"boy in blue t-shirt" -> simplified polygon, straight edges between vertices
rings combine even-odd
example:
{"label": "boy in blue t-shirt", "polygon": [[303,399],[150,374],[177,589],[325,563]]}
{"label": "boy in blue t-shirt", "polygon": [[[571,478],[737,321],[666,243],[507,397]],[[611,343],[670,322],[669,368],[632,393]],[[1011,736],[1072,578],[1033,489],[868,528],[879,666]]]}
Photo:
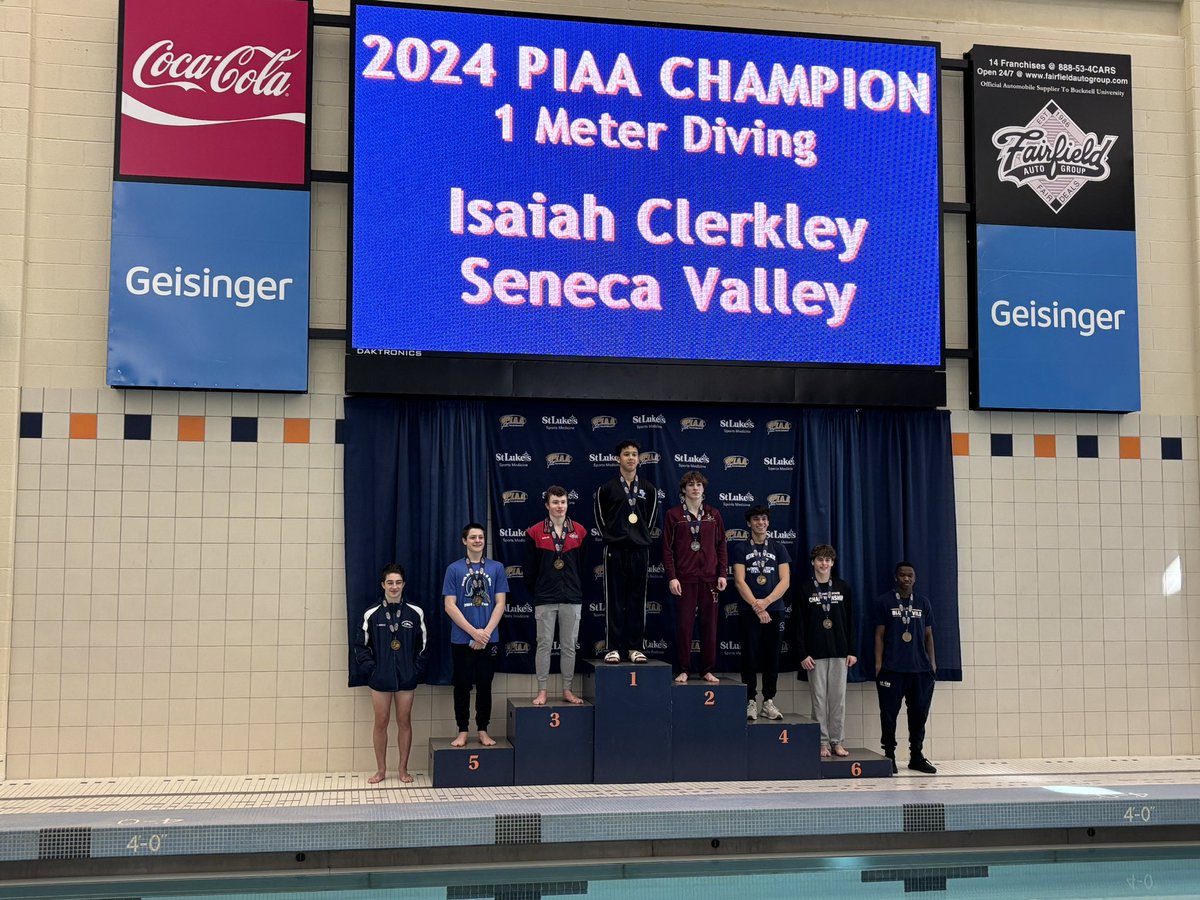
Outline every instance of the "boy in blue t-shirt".
{"label": "boy in blue t-shirt", "polygon": [[907,707],[910,753],[909,769],[928,774],[936,774],[936,768],[923,756],[923,740],[936,677],[936,660],[933,635],[934,619],[929,599],[914,594],[915,570],[911,563],[902,561],[895,567],[895,589],[884,593],[877,600],[875,614],[875,664],[881,723],[881,744],[896,773],[896,724],[902,701]]}
{"label": "boy in blue t-shirt", "polygon": [[467,745],[471,690],[476,690],[475,710],[479,743],[484,746],[493,746],[496,742],[487,734],[492,704],[491,689],[494,671],[498,624],[504,612],[508,585],[504,566],[497,561],[484,558],[485,533],[482,524],[470,523],[462,530],[462,541],[466,548],[466,557],[450,564],[446,571],[442,590],[446,612],[452,623],[451,642],[453,669],[454,708],[458,734],[450,746],[461,747]]}

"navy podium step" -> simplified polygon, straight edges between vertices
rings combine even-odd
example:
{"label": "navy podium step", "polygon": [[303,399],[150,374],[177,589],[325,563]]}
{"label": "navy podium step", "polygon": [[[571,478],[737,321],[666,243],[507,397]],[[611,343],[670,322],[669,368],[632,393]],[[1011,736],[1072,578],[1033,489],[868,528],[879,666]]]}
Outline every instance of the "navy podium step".
{"label": "navy podium step", "polygon": [[514,785],[554,784],[591,784],[594,776],[594,707],[587,703],[579,705],[556,699],[538,707],[528,700],[508,699],[507,704],[507,734],[515,749]]}
{"label": "navy podium step", "polygon": [[748,725],[747,780],[814,780],[822,777],[821,761],[819,756],[820,740],[820,725],[809,718],[796,715],[785,715],[780,721],[761,718]]}
{"label": "navy podium step", "polygon": [[511,786],[514,782],[514,748],[510,742],[502,738],[497,738],[495,747],[484,747],[472,738],[465,747],[457,748],[449,746],[454,736],[431,739],[429,743],[431,784],[434,788]]}
{"label": "navy podium step", "polygon": [[594,783],[645,783],[668,782],[672,781],[672,671],[670,665],[655,660],[639,665],[628,663],[607,664],[597,659],[583,663],[585,697],[594,704]]}
{"label": "navy podium step", "polygon": [[848,757],[833,757],[820,760],[821,779],[834,779],[892,777],[892,762],[883,755],[864,749],[846,747],[850,754]]}
{"label": "navy podium step", "polygon": [[672,776],[674,781],[720,781],[745,780],[747,773],[747,722],[746,717],[747,693],[744,684],[725,679],[716,684],[694,678],[683,684],[672,684]]}

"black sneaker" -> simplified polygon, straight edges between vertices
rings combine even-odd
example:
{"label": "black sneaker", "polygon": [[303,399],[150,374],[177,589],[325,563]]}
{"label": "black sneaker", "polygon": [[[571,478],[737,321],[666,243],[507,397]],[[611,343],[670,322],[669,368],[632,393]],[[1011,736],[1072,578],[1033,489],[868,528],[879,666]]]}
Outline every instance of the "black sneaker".
{"label": "black sneaker", "polygon": [[891,765],[892,774],[894,775],[898,773],[898,768],[896,760],[894,755],[889,754],[885,754],[885,757],[890,761]]}
{"label": "black sneaker", "polygon": [[921,756],[912,758],[908,766],[908,769],[931,775],[937,773],[937,769],[925,757]]}

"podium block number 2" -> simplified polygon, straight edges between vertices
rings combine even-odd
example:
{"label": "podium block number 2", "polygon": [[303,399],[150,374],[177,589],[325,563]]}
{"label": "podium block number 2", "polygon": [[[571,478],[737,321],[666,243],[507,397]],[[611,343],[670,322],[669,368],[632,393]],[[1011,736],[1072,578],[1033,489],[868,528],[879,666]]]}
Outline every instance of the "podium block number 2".
{"label": "podium block number 2", "polygon": [[704,706],[715,706],[715,692],[712,690],[706,690],[704,693]]}

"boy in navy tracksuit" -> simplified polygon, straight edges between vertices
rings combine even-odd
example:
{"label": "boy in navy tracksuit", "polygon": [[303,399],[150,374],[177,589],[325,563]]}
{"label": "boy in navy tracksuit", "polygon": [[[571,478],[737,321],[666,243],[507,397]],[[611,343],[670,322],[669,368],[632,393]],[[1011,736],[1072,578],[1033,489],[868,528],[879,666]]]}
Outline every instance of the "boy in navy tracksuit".
{"label": "boy in navy tracksuit", "polygon": [[401,566],[392,563],[383,569],[380,581],[385,595],[381,603],[367,610],[363,618],[361,639],[356,643],[355,654],[360,668],[367,673],[374,713],[373,742],[378,771],[367,781],[372,785],[383,781],[386,774],[387,733],[391,711],[394,706],[397,722],[397,743],[399,751],[399,775],[401,783],[411,783],[413,779],[407,769],[412,737],[411,712],[416,687],[425,665],[426,632],[422,610],[414,604],[402,602],[405,574]]}
{"label": "boy in navy tracksuit", "polygon": [[910,754],[909,769],[934,775],[937,770],[923,755],[923,740],[936,677],[936,662],[933,634],[934,619],[930,600],[912,592],[916,579],[914,566],[907,562],[899,562],[895,570],[895,589],[880,596],[876,604],[875,651],[876,682],[880,708],[882,746],[895,772],[896,726],[902,700],[907,707]]}

